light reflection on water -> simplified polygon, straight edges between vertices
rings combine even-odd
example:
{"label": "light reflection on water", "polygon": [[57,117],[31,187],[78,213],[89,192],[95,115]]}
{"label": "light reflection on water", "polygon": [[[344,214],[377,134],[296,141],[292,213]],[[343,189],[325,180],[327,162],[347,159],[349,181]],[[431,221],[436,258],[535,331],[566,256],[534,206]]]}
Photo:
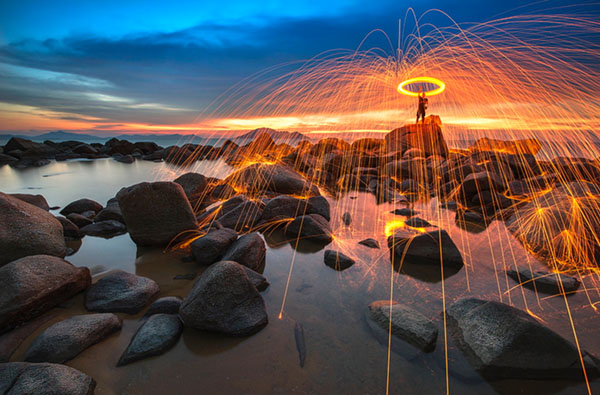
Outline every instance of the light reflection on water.
{"label": "light reflection on water", "polygon": [[[394,283],[393,298],[417,309],[434,321],[440,332],[435,350],[428,354],[417,353],[399,341],[392,342],[390,393],[445,393],[445,380],[441,278],[434,273],[395,272],[390,262],[383,230],[386,222],[397,217],[389,212],[396,207],[390,204],[376,205],[372,194],[354,193],[337,200],[332,199],[332,227],[336,236],[332,245],[325,247],[339,249],[358,260],[348,271],[336,272],[323,264],[323,249],[302,245],[295,257],[282,320],[278,320],[294,249],[276,232],[265,236],[268,246],[265,274],[271,285],[263,294],[271,321],[265,329],[250,338],[233,338],[186,329],[178,344],[166,354],[119,368],[114,365],[140,323],[137,316],[120,315],[124,320],[123,331],[92,347],[67,364],[92,375],[98,382],[97,393],[290,393],[384,393],[386,380],[387,347],[373,336],[364,318],[367,305],[373,301],[390,298],[390,279]],[[473,234],[456,227],[452,211],[437,209],[437,202],[433,200],[413,206],[423,218],[447,230],[465,258],[466,266],[444,280],[447,305],[464,296],[501,300],[523,309],[527,307],[563,336],[572,339],[572,330],[567,317],[563,297],[538,300],[532,290],[519,288],[506,292],[515,285],[503,275],[505,269],[530,262],[534,268],[545,268],[529,255],[500,222],[494,222],[483,232]],[[105,204],[121,187],[144,181],[175,178],[175,169],[151,162],[138,161],[130,165],[108,160],[90,162],[61,162],[40,168],[15,170],[5,166],[0,169],[0,189],[4,192],[42,193],[51,205],[63,206],[73,200],[86,196]],[[92,267],[94,272],[121,269],[152,278],[161,285],[161,296],[174,295],[185,297],[194,281],[173,279],[177,275],[202,272],[195,264],[182,261],[183,253],[164,253],[159,249],[138,249],[127,234],[108,240],[86,236],[78,252],[67,259],[76,265]],[[449,348],[451,393],[558,393],[585,392],[585,384],[548,381],[505,381],[491,384],[475,376],[468,380],[459,378],[457,373],[473,376],[461,355],[450,341]],[[600,321],[582,292],[568,298],[582,348],[600,355],[600,342],[595,331]],[[295,322],[303,323],[308,354],[305,367],[300,369],[294,338]],[[223,163],[198,163],[195,170],[206,175],[224,177],[231,169]],[[58,310],[59,316],[36,332],[40,332],[52,322],[83,310],[81,295]],[[376,238],[383,249],[377,251],[356,244],[368,237]],[[12,360],[21,360],[33,336],[18,349]],[[346,211],[352,212],[352,225],[342,225],[341,216]],[[593,381],[591,390],[600,392],[600,386]]]}

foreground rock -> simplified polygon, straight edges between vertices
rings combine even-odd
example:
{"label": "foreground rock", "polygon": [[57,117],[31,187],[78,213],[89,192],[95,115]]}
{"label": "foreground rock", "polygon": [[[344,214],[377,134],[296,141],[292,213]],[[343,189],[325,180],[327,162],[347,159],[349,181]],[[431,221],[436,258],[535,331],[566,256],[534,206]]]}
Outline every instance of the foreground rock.
{"label": "foreground rock", "polygon": [[89,376],[73,368],[63,365],[58,364],[42,363],[36,364],[30,363],[12,362],[10,363],[0,364],[0,393],[13,395],[22,394],[73,395],[88,395],[93,394],[96,384],[95,380]]}
{"label": "foreground rock", "polygon": [[[472,366],[487,379],[503,379],[510,378],[533,379],[583,379],[582,368],[578,350],[572,343],[538,322],[528,314],[518,309],[498,302],[469,298],[457,301],[447,309],[448,323],[451,335],[458,347]],[[584,352],[583,354],[588,376],[596,376],[599,372],[591,357]]]}
{"label": "foreground rock", "polygon": [[22,323],[43,313],[89,287],[91,280],[90,271],[86,268],[77,268],[61,258],[45,255],[36,255],[22,258],[14,261],[0,268],[0,329],[0,334]]}
{"label": "foreground rock", "polygon": [[25,256],[43,254],[64,257],[66,253],[66,248],[63,233],[63,228],[60,222],[51,214],[47,211],[16,198],[0,192],[0,266]]}
{"label": "foreground rock", "polygon": [[148,317],[157,314],[178,314],[182,301],[182,299],[178,297],[174,296],[168,296],[157,299],[153,302],[144,315],[144,317]]}
{"label": "foreground rock", "polygon": [[50,207],[43,195],[37,194],[38,195],[29,194],[10,194],[10,196],[14,197],[23,201],[47,211],[50,210]]}
{"label": "foreground rock", "polygon": [[227,228],[223,228],[210,231],[205,235],[193,241],[190,246],[192,255],[198,264],[207,266],[219,261],[230,245],[236,240],[238,236],[237,232],[232,229]]}
{"label": "foreground rock", "polygon": [[311,214],[297,217],[286,226],[285,231],[286,236],[303,240],[308,240],[325,244],[332,242],[332,232],[328,221],[320,215],[316,214]]}
{"label": "foreground rock", "polygon": [[152,356],[161,355],[174,346],[177,342],[183,329],[183,325],[177,315],[163,314],[157,314],[151,316],[139,329],[135,334],[128,346],[118,361],[117,366],[121,366]]}
{"label": "foreground rock", "polygon": [[519,271],[511,270],[507,270],[507,275],[523,286],[540,292],[552,294],[559,294],[563,292],[563,288],[567,294],[575,291],[580,287],[580,282],[577,278],[558,273],[545,272],[541,271],[532,271],[528,269],[520,269]]}
{"label": "foreground rock", "polygon": [[241,265],[230,261],[221,261],[210,266],[199,278],[190,292],[184,300],[180,310],[180,315],[185,325],[197,329],[219,332],[231,335],[244,336],[259,332],[268,322],[268,317],[263,299]]}
{"label": "foreground rock", "polygon": [[354,260],[346,255],[338,251],[330,250],[326,250],[324,254],[324,263],[335,270],[340,271],[346,270],[355,264]]}
{"label": "foreground rock", "polygon": [[368,307],[367,317],[370,326],[376,325],[379,328],[372,328],[375,330],[384,330],[387,334],[390,329],[390,318],[391,320],[391,334],[396,337],[426,352],[432,351],[435,347],[438,331],[435,325],[427,318],[417,311],[409,307],[393,301],[391,305],[389,300],[382,300],[371,303]]}
{"label": "foreground rock", "polygon": [[144,182],[120,190],[117,197],[127,228],[133,241],[140,246],[166,245],[179,235],[187,231],[194,231],[197,227],[197,221],[189,202],[184,193],[182,187],[178,184],[170,182],[158,182],[150,183]]}
{"label": "foreground rock", "polygon": [[72,359],[85,350],[95,344],[100,342],[113,333],[121,329],[121,322],[117,316],[113,314],[108,313],[104,314],[92,314],[75,316],[59,322],[52,325],[36,338],[27,351],[25,357],[26,362],[41,362],[64,363]]}
{"label": "foreground rock", "polygon": [[160,291],[157,283],[150,279],[122,271],[117,271],[103,277],[88,290],[85,297],[85,306],[90,311],[136,314],[142,310]]}
{"label": "foreground rock", "polygon": [[388,246],[398,261],[404,260],[411,263],[420,264],[437,265],[438,267],[442,264],[449,267],[460,268],[463,266],[463,259],[458,249],[446,231],[441,229],[431,231],[424,233],[412,233],[403,231],[399,231],[388,237]]}
{"label": "foreground rock", "polygon": [[266,253],[266,249],[265,244],[262,238],[258,233],[254,232],[243,236],[233,242],[222,257],[222,260],[227,261],[234,261],[257,272],[261,272],[264,270]]}

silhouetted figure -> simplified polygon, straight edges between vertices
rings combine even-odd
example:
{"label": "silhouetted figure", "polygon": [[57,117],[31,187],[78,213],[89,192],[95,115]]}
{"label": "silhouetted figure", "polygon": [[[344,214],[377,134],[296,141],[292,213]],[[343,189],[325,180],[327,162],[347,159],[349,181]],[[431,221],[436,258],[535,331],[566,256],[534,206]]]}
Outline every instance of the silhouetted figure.
{"label": "silhouetted figure", "polygon": [[428,101],[428,100],[424,91],[423,93],[421,88],[419,88],[418,99],[418,107],[416,123],[418,123],[420,116],[422,119],[422,123],[424,123]]}

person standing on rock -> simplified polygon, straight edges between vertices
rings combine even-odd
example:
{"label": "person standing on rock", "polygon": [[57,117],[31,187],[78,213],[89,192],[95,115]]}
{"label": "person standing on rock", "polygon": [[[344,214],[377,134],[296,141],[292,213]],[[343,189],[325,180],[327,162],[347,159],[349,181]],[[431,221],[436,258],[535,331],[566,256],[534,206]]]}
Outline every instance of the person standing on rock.
{"label": "person standing on rock", "polygon": [[418,123],[420,116],[422,120],[423,125],[424,123],[428,101],[425,92],[422,92],[422,88],[419,88],[418,97],[418,107],[416,123]]}

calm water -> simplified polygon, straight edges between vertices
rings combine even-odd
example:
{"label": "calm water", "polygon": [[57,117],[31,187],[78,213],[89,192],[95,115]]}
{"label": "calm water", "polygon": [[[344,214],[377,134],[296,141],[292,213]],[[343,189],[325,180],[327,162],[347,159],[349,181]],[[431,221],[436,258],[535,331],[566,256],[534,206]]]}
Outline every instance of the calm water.
{"label": "calm water", "polygon": [[[502,301],[523,309],[527,307],[553,329],[569,339],[574,339],[563,297],[551,297],[518,287],[503,274],[505,269],[529,263],[535,268],[545,268],[529,255],[500,222],[494,222],[482,233],[469,233],[454,225],[454,213],[438,209],[436,200],[415,205],[421,217],[447,230],[463,254],[467,266],[444,279],[445,296],[439,275],[410,270],[399,273],[391,266],[387,249],[374,250],[356,244],[364,238],[373,237],[385,248],[384,226],[388,220],[399,218],[388,212],[396,207],[390,204],[376,205],[373,195],[356,192],[336,200],[330,198],[335,241],[328,248],[337,248],[357,259],[357,263],[346,271],[336,272],[323,264],[323,249],[309,244],[289,245],[277,231],[264,236],[268,246],[265,275],[272,285],[263,293],[271,321],[260,333],[247,338],[234,338],[187,329],[175,347],[164,355],[117,368],[115,364],[140,324],[138,316],[120,315],[124,320],[123,331],[88,349],[68,364],[93,376],[98,382],[97,393],[269,393],[386,393],[388,347],[373,335],[365,320],[366,307],[371,302],[389,297],[416,308],[435,322],[440,332],[435,350],[427,354],[420,353],[400,341],[393,341],[390,362],[390,392],[402,394],[446,393],[443,323],[441,315],[444,299],[447,305],[461,297],[472,296]],[[62,206],[78,198],[89,197],[104,204],[122,187],[145,181],[175,178],[178,170],[159,163],[140,161],[125,165],[109,159],[87,162],[55,162],[45,167],[21,170],[0,166],[0,191],[44,194],[51,206]],[[76,265],[92,267],[95,274],[117,268],[152,278],[160,284],[161,296],[174,295],[185,297],[194,281],[173,279],[177,275],[202,271],[195,264],[182,262],[183,252],[163,252],[158,249],[138,249],[126,234],[109,240],[85,236],[79,251],[67,259]],[[586,393],[585,384],[576,382],[504,381],[489,383],[474,374],[449,339],[448,346],[451,393]],[[600,299],[591,278],[583,278],[589,293],[581,292],[567,298],[582,349],[600,356],[600,343],[596,329],[600,323],[598,315],[590,305]],[[300,369],[294,337],[295,322],[303,324],[306,340],[307,354],[305,367]],[[205,175],[223,177],[232,170],[222,162],[199,162],[195,169]],[[53,322],[83,310],[80,296],[53,312],[58,316],[38,330],[36,335]],[[13,360],[21,360],[34,335],[23,344],[13,356]],[[352,225],[344,226],[340,218],[345,211],[353,212]],[[600,384],[592,382],[592,391],[600,393]]]}

